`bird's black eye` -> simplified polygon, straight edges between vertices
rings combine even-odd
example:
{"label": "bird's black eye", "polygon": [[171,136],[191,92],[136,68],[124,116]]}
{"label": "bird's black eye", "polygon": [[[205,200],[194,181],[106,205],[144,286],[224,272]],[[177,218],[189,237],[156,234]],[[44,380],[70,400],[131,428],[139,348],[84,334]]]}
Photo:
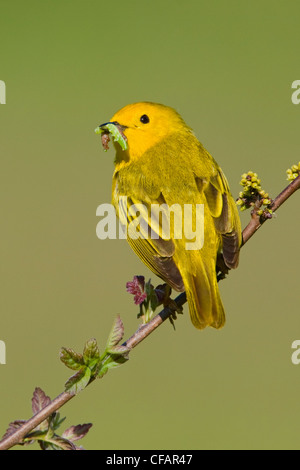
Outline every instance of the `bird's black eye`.
{"label": "bird's black eye", "polygon": [[141,116],[140,121],[144,124],[146,124],[150,122],[150,120],[148,116],[148,115],[145,114]]}

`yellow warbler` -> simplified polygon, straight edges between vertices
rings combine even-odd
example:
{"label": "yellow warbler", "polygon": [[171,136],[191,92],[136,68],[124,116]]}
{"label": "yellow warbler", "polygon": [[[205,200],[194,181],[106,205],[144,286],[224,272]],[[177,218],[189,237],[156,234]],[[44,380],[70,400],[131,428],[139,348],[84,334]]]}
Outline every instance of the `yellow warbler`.
{"label": "yellow warbler", "polygon": [[[235,268],[238,264],[241,241],[241,229],[239,216],[226,179],[220,167],[197,139],[191,130],[175,110],[164,105],[147,102],[141,102],[124,107],[113,116],[110,122],[102,125],[114,124],[127,142],[125,151],[115,142],[116,153],[115,170],[113,177],[112,197],[118,216],[129,226],[138,214],[140,236],[128,236],[128,241],[135,252],[152,271],[177,291],[186,291],[191,320],[196,328],[202,329],[208,326],[219,328],[223,326],[225,321],[225,314],[218,287],[216,273],[216,262],[218,253],[222,251],[225,263],[228,268]],[[173,211],[174,224],[166,215],[166,208],[181,208],[183,215],[185,207],[193,207],[193,221],[189,231],[196,236],[197,216],[196,208],[204,207],[204,219],[200,217],[202,221],[203,242],[197,249],[187,248],[187,243],[191,238],[184,229],[181,238],[178,234],[178,225],[182,224],[184,217],[178,219]],[[153,207],[157,207],[153,214],[149,209]],[[107,148],[107,140],[103,140],[104,144]],[[136,209],[132,212],[133,204]]]}

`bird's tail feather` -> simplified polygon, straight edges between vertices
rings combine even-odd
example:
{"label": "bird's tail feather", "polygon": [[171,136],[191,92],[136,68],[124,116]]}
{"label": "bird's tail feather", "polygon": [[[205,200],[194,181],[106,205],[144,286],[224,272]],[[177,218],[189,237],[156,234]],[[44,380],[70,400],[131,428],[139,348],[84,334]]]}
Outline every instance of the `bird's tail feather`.
{"label": "bird's tail feather", "polygon": [[213,263],[208,271],[201,258],[197,263],[197,271],[191,274],[187,272],[184,280],[189,308],[191,320],[194,326],[199,329],[203,329],[209,326],[219,329],[225,325],[225,314],[224,309],[220,295]]}

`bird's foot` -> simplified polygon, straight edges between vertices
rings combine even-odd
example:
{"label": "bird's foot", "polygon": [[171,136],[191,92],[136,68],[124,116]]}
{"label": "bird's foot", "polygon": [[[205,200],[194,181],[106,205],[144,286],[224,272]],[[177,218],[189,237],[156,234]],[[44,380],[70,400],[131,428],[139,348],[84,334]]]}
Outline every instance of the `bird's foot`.
{"label": "bird's foot", "polygon": [[168,308],[170,311],[169,320],[175,331],[175,324],[174,322],[177,318],[177,314],[183,314],[183,308],[176,303],[170,296],[171,296],[172,291],[171,287],[167,284],[162,284],[164,285],[161,285],[156,288],[156,292],[161,298],[161,303],[163,304],[164,308]]}

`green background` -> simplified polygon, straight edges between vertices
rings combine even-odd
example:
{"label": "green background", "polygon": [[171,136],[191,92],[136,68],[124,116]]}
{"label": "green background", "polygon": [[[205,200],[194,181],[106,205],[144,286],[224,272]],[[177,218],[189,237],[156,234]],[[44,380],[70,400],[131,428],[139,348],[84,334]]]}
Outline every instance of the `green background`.
{"label": "green background", "polygon": [[[96,207],[110,199],[114,152],[104,153],[93,129],[128,103],[146,100],[163,103],[176,108],[223,169],[229,180],[234,196],[238,196],[240,175],[249,169],[258,172],[263,181],[263,187],[274,196],[286,185],[286,168],[299,161],[299,133],[300,107],[291,103],[291,82],[300,78],[298,45],[300,38],[298,1],[281,2],[267,1],[135,0],[106,2],[93,0],[14,1],[0,0],[0,79],[7,83],[7,104],[0,107],[1,185],[1,304],[0,339],[7,343],[7,364],[0,366],[0,433],[4,432],[10,420],[31,417],[30,399],[35,386],[40,386],[53,398],[63,390],[63,384],[72,373],[59,362],[59,350],[63,345],[81,351],[86,340],[94,336],[103,347],[115,316],[120,313],[125,325],[125,334],[128,338],[138,326],[133,298],[126,292],[125,283],[138,273],[159,283],[122,240],[99,241],[96,236]],[[63,408],[62,414],[68,416],[65,426],[92,421],[94,426],[82,443],[86,449],[295,449],[299,447],[299,421],[300,369],[291,362],[291,343],[300,337],[299,294],[299,197],[297,193],[278,213],[277,218],[267,223],[242,251],[240,266],[220,287],[227,314],[227,325],[221,332],[210,329],[200,332],[192,327],[186,306],[184,315],[176,322],[176,333],[167,322],[134,351],[129,362],[92,385]],[[243,227],[249,218],[248,212],[242,216]]]}

